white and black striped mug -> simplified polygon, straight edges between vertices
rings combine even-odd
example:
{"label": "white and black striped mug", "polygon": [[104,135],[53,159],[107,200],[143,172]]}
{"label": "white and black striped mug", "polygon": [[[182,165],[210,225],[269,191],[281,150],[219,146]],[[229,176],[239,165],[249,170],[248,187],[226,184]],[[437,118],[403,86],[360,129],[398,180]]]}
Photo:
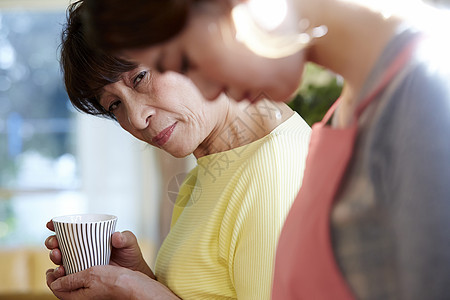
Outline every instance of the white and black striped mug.
{"label": "white and black striped mug", "polygon": [[60,216],[52,219],[54,226],[56,235],[62,255],[62,261],[66,274],[72,274],[97,265],[105,265],[109,264],[111,253],[111,237],[115,230],[117,220],[117,216],[102,214],[78,214],[74,215]]}

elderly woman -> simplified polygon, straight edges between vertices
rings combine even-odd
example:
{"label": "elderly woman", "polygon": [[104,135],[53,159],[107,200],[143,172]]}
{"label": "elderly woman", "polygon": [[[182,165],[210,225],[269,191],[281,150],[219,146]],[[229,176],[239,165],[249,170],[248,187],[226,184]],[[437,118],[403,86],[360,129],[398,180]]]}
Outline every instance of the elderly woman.
{"label": "elderly woman", "polygon": [[91,38],[101,48],[159,69],[181,72],[191,78],[206,98],[213,99],[223,89],[236,100],[257,100],[261,91],[280,101],[288,101],[297,88],[306,62],[313,62],[340,75],[345,82],[342,95],[323,120],[313,128],[302,188],[291,210],[280,236],[275,268],[273,299],[450,299],[450,157],[450,73],[448,33],[448,15],[444,18],[419,1],[333,0],[174,0],[157,1],[85,0]]}
{"label": "elderly woman", "polygon": [[[280,230],[301,183],[310,131],[309,126],[285,104],[262,100],[256,105],[230,100],[225,94],[217,93],[215,101],[206,101],[188,78],[173,72],[160,73],[144,65],[135,65],[94,50],[86,43],[81,15],[83,4],[75,3],[69,7],[67,26],[63,35],[62,58],[66,88],[72,103],[80,110],[88,114],[104,116],[114,119],[130,134],[177,157],[183,157],[193,153],[199,163],[190,173],[182,186],[173,214],[171,229],[158,254],[154,275],[143,259],[135,238],[130,232],[116,233],[112,237],[113,252],[110,266],[97,266],[75,274],[64,276],[63,266],[47,271],[47,283],[57,297],[64,299],[169,299],[179,297],[185,299],[270,299],[275,250]],[[56,238],[52,236],[46,240],[46,246],[52,250],[50,256],[53,262],[61,265],[61,256]]]}

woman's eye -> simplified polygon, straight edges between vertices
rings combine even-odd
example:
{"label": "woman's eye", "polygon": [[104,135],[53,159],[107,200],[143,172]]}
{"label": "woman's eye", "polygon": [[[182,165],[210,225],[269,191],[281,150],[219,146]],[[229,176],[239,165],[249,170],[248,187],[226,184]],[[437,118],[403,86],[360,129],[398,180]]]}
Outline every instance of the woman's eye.
{"label": "woman's eye", "polygon": [[147,71],[143,71],[139,73],[135,78],[133,82],[134,86],[138,85],[146,75],[147,73]]}
{"label": "woman's eye", "polygon": [[108,106],[108,111],[112,113],[117,109],[121,102],[121,101],[118,100],[110,104],[109,108]]}

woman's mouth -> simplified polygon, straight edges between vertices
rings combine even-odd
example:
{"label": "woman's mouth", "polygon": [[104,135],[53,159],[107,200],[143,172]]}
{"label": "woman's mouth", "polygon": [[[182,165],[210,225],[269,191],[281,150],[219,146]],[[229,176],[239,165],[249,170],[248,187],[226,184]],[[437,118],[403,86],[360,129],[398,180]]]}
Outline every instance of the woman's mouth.
{"label": "woman's mouth", "polygon": [[170,138],[173,131],[177,124],[177,122],[175,122],[175,123],[162,130],[159,134],[152,139],[152,142],[160,147],[162,147]]}

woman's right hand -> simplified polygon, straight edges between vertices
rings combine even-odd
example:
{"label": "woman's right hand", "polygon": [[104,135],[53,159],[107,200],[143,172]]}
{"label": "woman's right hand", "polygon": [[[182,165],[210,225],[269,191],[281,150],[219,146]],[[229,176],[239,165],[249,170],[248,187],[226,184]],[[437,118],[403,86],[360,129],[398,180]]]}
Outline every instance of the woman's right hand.
{"label": "woman's right hand", "polygon": [[179,300],[176,294],[161,283],[148,277],[145,274],[125,268],[111,265],[100,265],[72,274],[65,276],[54,276],[52,270],[47,271],[47,284],[56,297],[63,300],[91,300],[107,299],[111,300],[136,299],[142,300],[147,299],[152,300],[163,299],[168,300],[170,299]]}
{"label": "woman's right hand", "polygon": [[[111,237],[112,247],[110,265],[113,265],[123,267],[146,274],[149,278],[155,279],[153,272],[143,258],[141,251],[134,234],[128,230],[123,232],[115,232]],[[60,251],[58,242],[55,235],[52,235],[47,238],[45,242],[46,247],[50,250],[50,260],[57,265],[62,265],[62,256]],[[54,231],[53,221],[49,221],[46,225],[49,230]],[[61,267],[56,271],[61,273]]]}

